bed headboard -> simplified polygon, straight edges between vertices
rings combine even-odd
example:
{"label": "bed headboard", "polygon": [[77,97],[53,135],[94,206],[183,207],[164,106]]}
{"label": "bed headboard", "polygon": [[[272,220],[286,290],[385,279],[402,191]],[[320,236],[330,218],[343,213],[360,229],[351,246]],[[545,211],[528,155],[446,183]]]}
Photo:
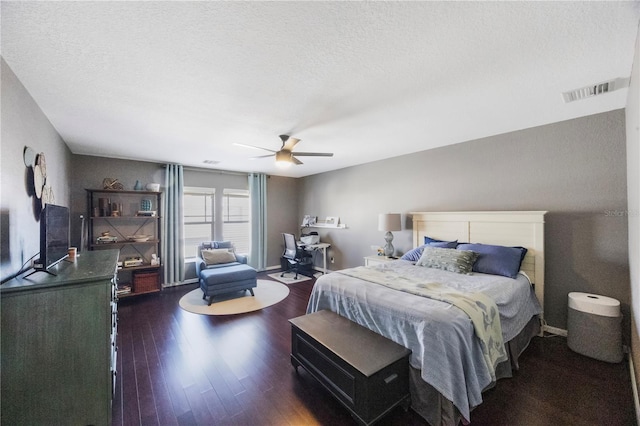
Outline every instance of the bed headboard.
{"label": "bed headboard", "polygon": [[409,212],[413,217],[413,244],[416,248],[424,243],[424,236],[450,241],[457,240],[461,242],[479,243],[509,246],[520,246],[528,249],[521,268],[530,278],[534,284],[535,294],[544,310],[544,219],[545,211],[489,211],[485,212]]}

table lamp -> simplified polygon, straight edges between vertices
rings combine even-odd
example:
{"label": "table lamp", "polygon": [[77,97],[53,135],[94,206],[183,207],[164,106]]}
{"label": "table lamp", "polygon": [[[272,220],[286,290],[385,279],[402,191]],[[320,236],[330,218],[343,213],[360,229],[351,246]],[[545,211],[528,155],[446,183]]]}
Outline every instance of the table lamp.
{"label": "table lamp", "polygon": [[378,223],[378,227],[379,231],[385,231],[385,239],[386,243],[384,247],[384,255],[388,257],[393,256],[394,252],[394,248],[392,244],[393,236],[392,231],[399,231],[402,229],[401,224],[401,214],[391,213],[385,214],[379,214]]}

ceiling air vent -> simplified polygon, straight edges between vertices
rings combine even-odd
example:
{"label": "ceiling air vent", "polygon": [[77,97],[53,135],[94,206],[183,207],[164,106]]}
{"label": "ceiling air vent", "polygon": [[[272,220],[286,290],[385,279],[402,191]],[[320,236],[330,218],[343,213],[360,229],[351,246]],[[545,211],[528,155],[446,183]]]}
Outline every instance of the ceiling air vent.
{"label": "ceiling air vent", "polygon": [[219,162],[221,161],[211,160],[204,160],[203,162],[204,164],[213,165],[221,163]]}
{"label": "ceiling air vent", "polygon": [[563,98],[565,103],[571,102],[599,95],[623,88],[628,87],[629,82],[629,78],[618,78],[613,80],[608,81],[576,89],[572,91],[562,93]]}

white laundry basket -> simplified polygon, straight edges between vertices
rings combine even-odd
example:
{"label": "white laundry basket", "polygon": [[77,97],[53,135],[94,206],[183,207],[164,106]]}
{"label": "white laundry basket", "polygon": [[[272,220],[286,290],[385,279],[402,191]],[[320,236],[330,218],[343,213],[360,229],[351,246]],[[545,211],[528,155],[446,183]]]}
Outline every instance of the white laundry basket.
{"label": "white laundry basket", "polygon": [[621,362],[623,358],[621,326],[622,316],[620,312],[620,301],[609,297],[581,292],[571,292],[568,296],[568,311],[567,342],[570,349],[578,353],[600,360],[613,363]]}

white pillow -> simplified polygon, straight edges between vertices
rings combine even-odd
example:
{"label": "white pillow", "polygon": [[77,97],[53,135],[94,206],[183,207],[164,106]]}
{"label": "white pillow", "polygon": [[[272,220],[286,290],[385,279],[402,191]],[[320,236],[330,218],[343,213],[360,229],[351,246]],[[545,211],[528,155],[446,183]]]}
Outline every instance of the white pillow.
{"label": "white pillow", "polygon": [[235,255],[231,249],[205,249],[201,251],[203,260],[204,260],[206,265],[212,265],[228,263],[237,261]]}

